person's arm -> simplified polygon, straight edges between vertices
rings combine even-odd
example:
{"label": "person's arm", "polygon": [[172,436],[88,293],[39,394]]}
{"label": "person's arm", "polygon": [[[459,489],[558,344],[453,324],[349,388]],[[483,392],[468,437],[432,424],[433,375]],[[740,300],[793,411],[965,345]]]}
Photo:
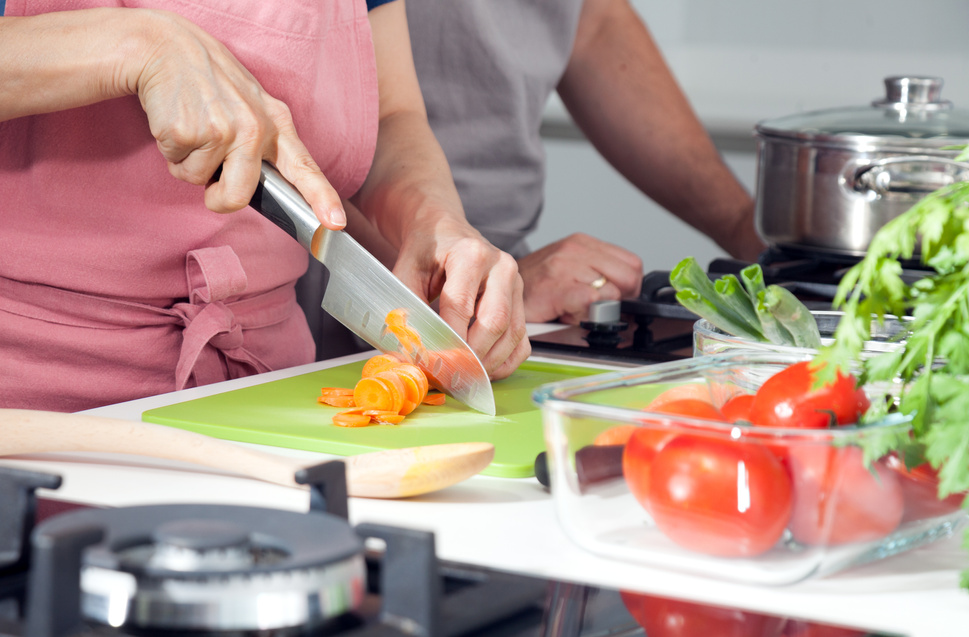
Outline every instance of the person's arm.
{"label": "person's arm", "polygon": [[[345,216],[339,196],[324,177],[297,136],[288,107],[266,93],[259,84],[223,45],[188,20],[168,12],[143,9],[102,8],[47,13],[29,17],[0,17],[0,117],[0,121],[83,106],[118,97],[137,95],[147,115],[149,127],[172,175],[190,183],[206,186],[204,203],[215,212],[232,212],[246,206],[255,190],[263,158],[271,162],[303,193],[324,225],[336,229],[345,226]],[[223,167],[219,181],[208,183],[219,165]]]}
{"label": "person's arm", "polygon": [[677,83],[645,25],[627,0],[585,0],[573,51],[558,91],[570,114],[597,150],[622,174],[645,194],[711,238],[734,257],[754,261],[764,247],[754,228],[754,201],[726,166]]}
{"label": "person's arm", "polygon": [[429,126],[412,58],[403,0],[376,7],[369,13],[376,53],[380,99],[380,118],[377,148],[373,166],[361,190],[351,199],[399,253],[393,272],[427,301],[440,299],[440,315],[470,344],[493,379],[506,377],[530,354],[525,325],[521,278],[514,258],[491,245],[467,222],[447,161]]}

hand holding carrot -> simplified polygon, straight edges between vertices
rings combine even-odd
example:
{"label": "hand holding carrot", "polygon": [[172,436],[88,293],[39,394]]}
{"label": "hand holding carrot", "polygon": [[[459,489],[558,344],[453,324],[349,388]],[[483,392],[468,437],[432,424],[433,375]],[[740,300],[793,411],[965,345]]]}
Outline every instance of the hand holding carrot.
{"label": "hand holding carrot", "polygon": [[465,221],[446,217],[439,220],[434,233],[413,233],[408,235],[401,249],[393,272],[409,287],[429,301],[440,298],[440,315],[471,347],[481,360],[490,377],[495,380],[507,377],[529,356],[531,349],[526,335],[523,283],[514,258],[493,246]]}

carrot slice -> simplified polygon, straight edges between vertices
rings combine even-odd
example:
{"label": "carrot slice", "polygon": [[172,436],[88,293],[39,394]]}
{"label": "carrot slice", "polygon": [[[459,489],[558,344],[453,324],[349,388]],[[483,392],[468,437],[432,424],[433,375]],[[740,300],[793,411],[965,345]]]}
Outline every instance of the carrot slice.
{"label": "carrot slice", "polygon": [[422,402],[422,404],[436,406],[444,405],[446,401],[446,395],[442,393],[429,393]]}
{"label": "carrot slice", "polygon": [[402,364],[392,370],[400,378],[403,383],[405,391],[405,401],[413,402],[415,405],[420,403],[426,395],[429,388],[427,379],[423,372],[416,366],[409,364]]}
{"label": "carrot slice", "polygon": [[355,407],[356,405],[353,396],[330,395],[328,396],[322,396],[317,399],[319,403],[336,407]]}
{"label": "carrot slice", "polygon": [[389,311],[385,318],[385,323],[389,326],[401,326],[406,325],[408,313],[406,309],[402,308],[399,308]]}
{"label": "carrot slice", "polygon": [[400,415],[404,416],[408,415],[414,411],[420,404],[405,399],[403,406],[400,412]]}
{"label": "carrot slice", "polygon": [[332,420],[334,425],[345,427],[360,427],[369,425],[371,422],[371,417],[360,414],[346,413],[341,412],[333,416]]}
{"label": "carrot slice", "polygon": [[361,379],[356,385],[354,392],[354,401],[357,406],[366,408],[399,413],[403,403],[403,387],[398,377],[394,376],[397,384],[383,376],[388,372],[382,372],[375,376]]}
{"label": "carrot slice", "polygon": [[385,318],[385,323],[388,329],[397,339],[401,346],[401,350],[408,353],[412,358],[421,358],[425,351],[422,341],[420,337],[415,330],[407,326],[407,313],[405,309],[400,308],[390,311]]}
{"label": "carrot slice", "polygon": [[382,371],[386,371],[395,367],[401,364],[401,360],[389,354],[380,354],[369,359],[364,365],[361,376],[364,377],[371,377]]}
{"label": "carrot slice", "polygon": [[406,390],[403,382],[400,376],[394,370],[386,370],[388,371],[379,372],[373,377],[387,381],[390,385],[393,396],[393,407],[386,410],[396,413],[400,413],[406,396]]}
{"label": "carrot slice", "polygon": [[366,415],[365,413],[369,409],[362,407],[352,407],[352,408],[344,410],[340,412],[341,414],[354,415]]}
{"label": "carrot slice", "polygon": [[399,424],[404,419],[403,415],[398,414],[391,412],[376,410],[365,410],[363,414],[371,417],[376,422],[386,424]]}
{"label": "carrot slice", "polygon": [[353,392],[353,388],[335,387],[322,387],[321,390],[321,396],[334,395],[341,395],[352,396]]}

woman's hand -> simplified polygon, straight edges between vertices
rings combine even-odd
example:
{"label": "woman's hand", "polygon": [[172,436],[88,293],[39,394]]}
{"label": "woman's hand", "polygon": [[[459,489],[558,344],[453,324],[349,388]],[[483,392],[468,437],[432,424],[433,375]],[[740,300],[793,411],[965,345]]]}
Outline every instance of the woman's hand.
{"label": "woman's hand", "polygon": [[[173,13],[146,9],[100,8],[47,13],[28,17],[0,17],[0,120],[68,109],[125,96],[137,94],[148,117],[149,127],[173,175],[192,184],[206,185],[205,205],[218,212],[229,212],[246,207],[256,187],[262,159],[269,160],[305,196],[325,227],[336,229],[345,226],[345,214],[339,198],[296,134],[288,107],[266,93],[257,81],[221,43],[187,20]],[[220,164],[223,168],[220,180],[209,185],[210,179]]]}
{"label": "woman's hand", "polygon": [[522,281],[513,258],[490,244],[468,223],[444,155],[429,126],[413,64],[403,2],[393,2],[379,6],[368,14],[373,29],[380,95],[380,122],[373,168],[353,201],[399,255],[393,272],[429,303],[439,298],[441,316],[476,351],[491,379],[507,378],[530,353],[525,326]]}
{"label": "woman's hand", "polygon": [[439,298],[441,316],[474,350],[491,378],[496,380],[509,376],[532,351],[526,334],[523,283],[514,258],[494,247],[466,222],[445,215],[430,230],[419,229],[409,234],[401,248],[394,271],[403,282],[429,302]]}
{"label": "woman's hand", "polygon": [[[262,159],[268,160],[303,194],[324,226],[333,229],[345,227],[346,219],[340,199],[298,137],[288,106],[265,92],[259,83],[222,44],[192,23],[174,14],[163,12],[152,12],[150,28],[156,33],[134,85],[148,118],[151,131],[172,175],[193,184],[206,185],[205,200],[207,207],[217,212],[232,212],[247,206],[258,184]],[[220,180],[210,183],[211,176],[222,165]]]}

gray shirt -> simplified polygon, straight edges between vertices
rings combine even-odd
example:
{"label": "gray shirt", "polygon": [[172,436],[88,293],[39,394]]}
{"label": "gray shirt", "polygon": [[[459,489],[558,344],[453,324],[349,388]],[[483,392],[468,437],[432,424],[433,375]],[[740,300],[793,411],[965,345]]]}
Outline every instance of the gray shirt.
{"label": "gray shirt", "polygon": [[406,6],[416,67],[431,125],[447,156],[469,221],[492,243],[519,258],[528,252],[525,236],[535,228],[542,207],[545,172],[545,155],[539,131],[545,105],[565,70],[574,42],[582,0],[407,0]]}

